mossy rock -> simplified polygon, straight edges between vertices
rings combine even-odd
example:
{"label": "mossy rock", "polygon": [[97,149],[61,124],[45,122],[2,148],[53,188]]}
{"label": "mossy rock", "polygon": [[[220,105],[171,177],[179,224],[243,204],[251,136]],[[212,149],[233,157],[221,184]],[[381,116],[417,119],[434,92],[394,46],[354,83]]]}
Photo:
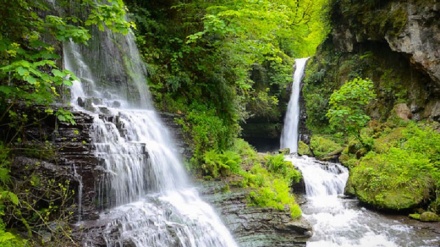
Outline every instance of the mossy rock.
{"label": "mossy rock", "polygon": [[434,190],[435,184],[433,179],[429,173],[420,171],[417,166],[429,166],[429,159],[419,156],[413,153],[394,148],[387,153],[381,154],[371,152],[364,157],[357,166],[352,169],[350,175],[349,182],[352,186],[356,196],[362,201],[376,208],[391,210],[402,210],[414,208],[430,199],[430,193]]}
{"label": "mossy rock", "polygon": [[432,212],[426,211],[428,212],[423,212],[420,216],[420,221],[427,222],[436,222],[440,221],[440,216],[433,212]]}
{"label": "mossy rock", "polygon": [[334,156],[339,154],[342,152],[343,148],[340,144],[337,143],[332,140],[320,135],[316,135],[311,137],[310,148],[313,152],[316,158],[323,160],[330,159],[334,158]]}
{"label": "mossy rock", "polygon": [[311,156],[312,154],[310,149],[309,146],[305,143],[301,141],[299,141],[298,144],[298,154],[301,155],[306,155]]}
{"label": "mossy rock", "polygon": [[419,220],[423,222],[439,222],[440,220],[440,216],[433,212],[431,212],[427,211],[420,214],[418,213],[410,214],[409,217],[413,219]]}

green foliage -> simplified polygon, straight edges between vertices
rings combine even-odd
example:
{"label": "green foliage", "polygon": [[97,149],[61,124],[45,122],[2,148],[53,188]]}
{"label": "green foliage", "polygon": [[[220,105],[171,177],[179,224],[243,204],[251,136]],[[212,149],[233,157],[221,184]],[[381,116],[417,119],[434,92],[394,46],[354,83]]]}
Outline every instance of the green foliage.
{"label": "green foliage", "polygon": [[101,2],[97,1],[88,0],[87,3],[91,6],[90,10],[91,10],[85,23],[86,26],[96,25],[100,31],[104,31],[105,28],[108,28],[114,32],[122,33],[126,35],[131,27],[135,27],[134,23],[126,21],[126,9],[124,4],[122,0],[109,0]]}
{"label": "green foliage", "polygon": [[[57,5],[65,7],[64,16],[57,16],[50,3],[42,0],[33,1],[25,0],[13,0],[14,4],[4,1],[0,2],[0,6],[3,19],[0,25],[0,112],[0,123],[9,123],[10,127],[20,130],[26,118],[21,118],[17,112],[16,108],[26,106],[37,105],[48,106],[56,101],[62,101],[67,88],[77,79],[71,72],[60,68],[59,43],[71,40],[80,43],[86,43],[90,37],[89,31],[85,26],[96,25],[101,29],[105,26],[115,31],[126,33],[131,24],[125,20],[125,9],[121,0],[105,1],[105,5],[99,1],[84,0],[76,6],[70,6],[69,1],[57,1]],[[60,121],[75,124],[71,115],[67,110],[61,109],[56,114]],[[78,13],[81,6],[86,6],[90,12],[88,19],[84,20],[80,19],[83,13]]]}
{"label": "green foliage", "polygon": [[[290,169],[290,178],[276,172],[270,171],[270,169],[264,167],[259,164],[255,164],[249,172],[240,174],[243,176],[243,186],[254,188],[249,194],[248,199],[250,205],[273,208],[281,211],[288,209],[293,219],[299,218],[301,215],[301,211],[298,204],[295,202],[295,198],[290,192],[290,185],[293,180],[298,180],[302,175],[292,167]],[[279,162],[279,156],[267,157],[273,167],[274,160]]]}
{"label": "green foliage", "polygon": [[330,107],[326,115],[329,119],[331,127],[337,131],[341,131],[347,134],[352,135],[359,136],[360,129],[364,127],[371,118],[366,113],[366,106],[377,96],[374,92],[374,86],[372,81],[359,78],[356,78],[347,82],[338,90],[331,95],[329,103]]}
{"label": "green foliage", "polygon": [[284,178],[288,181],[292,182],[293,183],[297,183],[300,181],[301,177],[301,173],[297,170],[296,170],[291,162],[284,159],[284,155],[280,154],[276,155],[274,155],[266,156],[266,166],[268,167],[268,171],[274,173],[281,175]]}
{"label": "green foliage", "polygon": [[312,154],[310,148],[307,144],[300,140],[298,143],[298,154],[301,155],[305,155],[312,156]]}
{"label": "green foliage", "polygon": [[203,163],[201,166],[204,175],[216,179],[214,178],[224,177],[229,175],[238,173],[240,169],[241,158],[237,153],[230,151],[226,151],[222,153],[218,153],[214,150],[210,150],[204,154],[203,159]]}
{"label": "green foliage", "polygon": [[284,160],[284,155],[269,155],[259,156],[257,153],[248,143],[241,139],[236,139],[230,150],[219,153],[214,150],[211,150],[205,153],[201,167],[205,179],[216,179],[220,178],[228,182],[226,190],[230,189],[229,185],[250,188],[248,198],[249,205],[263,207],[267,207],[282,211],[288,210],[292,218],[295,219],[301,216],[301,211],[298,204],[295,201],[295,197],[290,192],[290,185],[299,181],[301,177],[301,173],[293,167],[292,163]]}
{"label": "green foliage", "polygon": [[[230,147],[231,140],[239,136],[240,132],[239,124],[250,117],[263,117],[277,122],[286,106],[279,105],[280,98],[284,97],[286,87],[291,84],[292,66],[294,58],[312,54],[328,30],[326,23],[321,17],[326,15],[327,0],[312,1],[308,0],[294,1],[217,1],[188,1],[184,2],[175,0],[159,2],[131,0],[127,2],[137,26],[137,41],[148,66],[150,88],[157,108],[166,111],[187,115],[195,111],[194,104],[204,105],[209,109],[209,113],[201,113],[211,119],[211,114],[219,119],[229,135],[221,135],[212,142],[220,142],[219,147],[223,149]],[[215,147],[209,144],[206,148],[201,146],[195,150],[199,160],[203,152]],[[189,139],[198,139],[195,131],[189,131]],[[188,129],[195,130],[197,123],[188,123]]]}
{"label": "green foliage", "polygon": [[367,153],[351,171],[350,182],[355,190],[355,194],[362,200],[380,208],[385,208],[397,210],[411,208],[432,200],[431,207],[433,211],[439,210],[435,205],[438,200],[440,184],[440,166],[438,153],[440,152],[440,134],[434,130],[431,126],[420,123],[409,122],[404,126],[399,126],[391,130],[386,124],[375,129],[380,135],[374,139],[373,150]]}
{"label": "green foliage", "polygon": [[342,151],[342,146],[334,141],[330,139],[323,136],[318,135],[314,135],[311,139],[310,144],[310,148],[315,157],[319,159],[324,159],[341,151]]}
{"label": "green foliage", "polygon": [[19,200],[16,194],[8,190],[7,186],[8,186],[11,181],[9,174],[10,170],[9,169],[10,162],[9,151],[0,141],[0,218],[0,245],[7,247],[16,247],[25,246],[26,241],[22,240],[17,236],[7,231],[3,218],[5,215],[5,206],[9,203],[15,206],[19,205]]}
{"label": "green foliage", "polygon": [[227,149],[232,146],[234,133],[230,133],[231,129],[225,121],[217,115],[215,110],[199,104],[193,104],[193,109],[183,118],[175,119],[181,125],[189,141],[187,142],[192,145],[193,153],[193,163],[196,163],[203,159],[203,155],[208,151],[213,150],[216,152],[220,152]]}

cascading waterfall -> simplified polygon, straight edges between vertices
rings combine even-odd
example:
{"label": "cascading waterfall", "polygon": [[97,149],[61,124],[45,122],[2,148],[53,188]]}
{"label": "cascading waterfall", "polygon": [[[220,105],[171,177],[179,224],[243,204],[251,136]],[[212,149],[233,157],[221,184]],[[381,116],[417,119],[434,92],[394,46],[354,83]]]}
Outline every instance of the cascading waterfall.
{"label": "cascading waterfall", "polygon": [[289,148],[291,153],[297,153],[298,137],[298,127],[300,111],[299,100],[301,86],[301,82],[303,77],[306,64],[308,58],[301,58],[295,60],[296,67],[295,72],[293,76],[293,81],[292,86],[291,97],[289,101],[281,136],[280,145],[281,148]]}
{"label": "cascading waterfall", "polygon": [[[358,247],[392,247],[403,246],[420,247],[437,246],[440,242],[440,237],[432,232],[425,232],[419,233],[419,229],[407,225],[398,220],[365,209],[360,207],[357,199],[344,198],[343,194],[349,174],[348,169],[339,164],[327,162],[320,162],[311,157],[295,155],[298,138],[298,125],[299,106],[292,110],[290,106],[292,98],[288,110],[286,117],[284,128],[293,132],[284,131],[281,140],[282,147],[289,147],[294,154],[286,155],[285,159],[291,161],[301,172],[305,183],[307,204],[302,205],[303,216],[313,224],[314,233],[307,243],[309,247],[335,246]],[[296,60],[297,66],[295,73],[296,80],[297,71],[300,80],[298,69],[305,70],[300,65],[305,64],[305,60]],[[292,97],[299,97],[299,86],[297,91],[292,91]]]}
{"label": "cascading waterfall", "polygon": [[133,39],[133,35],[122,36],[107,31],[93,36],[92,43],[86,48],[67,41],[64,45],[64,63],[66,68],[74,72],[81,79],[71,87],[72,105],[78,110],[86,112],[94,117],[94,122],[90,133],[95,154],[101,161],[101,168],[104,172],[104,177],[99,183],[98,195],[100,207],[104,210],[94,224],[102,226],[99,231],[92,234],[84,234],[83,246],[95,246],[97,234],[108,246],[164,247],[173,246],[204,247],[237,246],[231,235],[210,205],[202,201],[195,190],[188,181],[186,174],[170,133],[164,126],[152,105],[145,77],[146,73]]}

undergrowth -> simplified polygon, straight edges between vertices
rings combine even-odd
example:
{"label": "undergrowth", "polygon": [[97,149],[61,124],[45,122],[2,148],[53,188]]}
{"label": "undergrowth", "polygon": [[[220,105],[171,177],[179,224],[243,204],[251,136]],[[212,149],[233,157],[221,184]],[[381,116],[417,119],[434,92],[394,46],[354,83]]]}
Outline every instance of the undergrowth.
{"label": "undergrowth", "polygon": [[237,139],[230,150],[219,153],[212,150],[205,153],[202,166],[205,179],[222,179],[229,182],[230,185],[250,189],[247,198],[248,205],[252,206],[273,208],[281,211],[288,210],[293,220],[301,217],[301,210],[299,206],[296,202],[290,188],[291,184],[299,182],[301,175],[295,168],[291,162],[285,160],[282,154],[275,155],[267,154],[258,154],[248,143],[241,139]]}

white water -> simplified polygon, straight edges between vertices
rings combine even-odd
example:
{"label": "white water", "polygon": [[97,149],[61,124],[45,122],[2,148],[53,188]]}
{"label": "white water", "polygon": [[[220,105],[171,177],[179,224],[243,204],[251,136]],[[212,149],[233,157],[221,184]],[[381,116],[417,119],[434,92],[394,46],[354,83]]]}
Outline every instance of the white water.
{"label": "white water", "polygon": [[[292,154],[284,157],[291,162],[301,171],[305,182],[307,203],[302,206],[303,215],[313,226],[313,235],[306,244],[310,247],[331,247],[335,246],[352,247],[398,247],[402,246],[417,247],[439,246],[440,237],[433,232],[412,227],[401,222],[403,220],[382,215],[360,207],[357,199],[349,199],[342,197],[349,174],[348,169],[339,164],[318,161],[313,158]],[[300,109],[298,102],[291,108],[292,101],[297,102],[299,95],[299,85],[295,85],[290,102],[281,139],[281,148],[289,147],[292,153],[296,153],[298,138],[298,118]],[[305,59],[297,61],[297,68],[295,72],[295,81],[300,81],[304,70]]]}
{"label": "white water", "polygon": [[[71,89],[72,105],[77,109],[86,112],[95,118],[91,131],[92,142],[96,155],[101,161],[100,169],[105,175],[97,182],[98,202],[103,211],[96,222],[87,222],[88,225],[105,226],[102,232],[86,233],[82,245],[87,246],[95,246],[96,238],[101,237],[109,247],[127,245],[141,247],[169,246],[208,247],[232,247],[237,246],[230,233],[210,206],[201,200],[189,182],[171,135],[162,122],[152,106],[150,95],[146,86],[145,72],[132,36],[117,37],[107,31],[100,39],[106,44],[96,51],[90,50],[91,55],[83,53],[86,49],[68,41],[64,46],[64,63],[67,69],[74,71],[81,81],[75,82]],[[112,53],[109,57],[116,56],[110,61],[104,61],[100,72],[95,75],[86,62],[86,56],[93,56],[95,52],[103,52],[112,42],[117,42],[117,47],[123,58],[117,58],[118,54]],[[127,78],[127,84],[134,84],[137,92],[130,89],[119,90],[125,84],[120,82],[113,84],[107,80],[105,68],[116,70],[128,70],[122,78]],[[101,56],[109,55],[97,54]]]}
{"label": "white water", "polygon": [[72,165],[73,171],[73,175],[75,179],[78,183],[78,211],[77,209],[78,215],[78,221],[81,221],[82,207],[82,201],[83,187],[82,176],[77,173],[77,170],[75,164]]}
{"label": "white water", "polygon": [[312,158],[304,156],[301,157],[290,155],[285,157],[301,170],[306,186],[306,193],[307,203],[302,206],[303,215],[313,226],[313,235],[307,243],[308,247],[336,246],[357,247],[398,247],[403,246],[420,247],[437,246],[440,241],[440,237],[431,232],[425,232],[420,229],[402,223],[402,218],[387,216],[360,207],[357,199],[344,198],[343,195],[345,184],[348,178],[348,170],[339,164],[333,163],[325,163],[319,162]]}
{"label": "white water", "polygon": [[296,67],[293,79],[291,95],[288,105],[281,136],[280,145],[281,148],[289,148],[291,153],[297,153],[298,146],[298,127],[300,110],[299,101],[300,92],[301,86],[301,82],[303,77],[306,64],[308,58],[301,58],[295,60]]}

